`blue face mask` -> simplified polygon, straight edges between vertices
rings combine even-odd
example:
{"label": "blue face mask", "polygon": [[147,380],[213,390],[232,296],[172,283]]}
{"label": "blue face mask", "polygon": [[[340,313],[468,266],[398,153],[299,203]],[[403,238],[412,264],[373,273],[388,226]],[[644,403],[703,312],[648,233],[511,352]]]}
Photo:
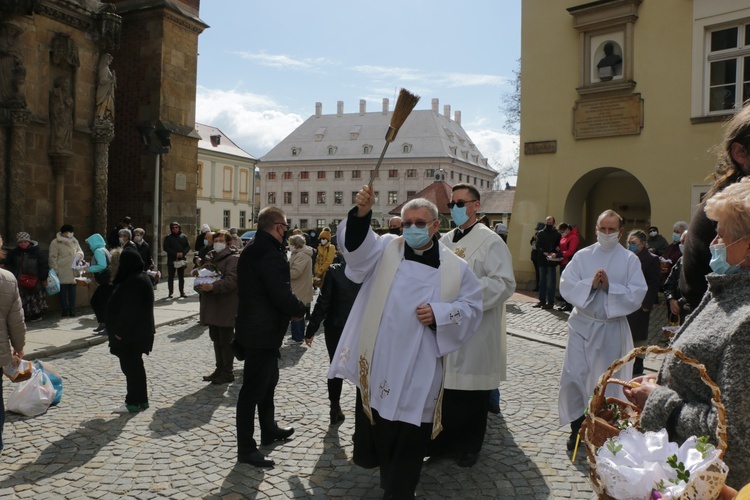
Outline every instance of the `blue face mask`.
{"label": "blue face mask", "polygon": [[428,244],[430,240],[429,230],[427,226],[423,228],[419,228],[414,225],[403,229],[403,236],[406,242],[412,249],[416,248],[420,248]]}
{"label": "blue face mask", "polygon": [[679,242],[681,238],[681,234],[673,233],[672,235],[673,243],[679,243]]}
{"label": "blue face mask", "polygon": [[455,206],[449,210],[451,210],[451,215],[453,220],[457,226],[461,226],[466,223],[470,219],[466,212],[466,206],[460,208],[457,206]]}
{"label": "blue face mask", "polygon": [[725,274],[725,275],[738,273],[741,269],[741,265],[744,260],[738,264],[732,265],[729,264],[726,259],[726,244],[720,243],[715,245],[711,245],[709,248],[711,252],[711,259],[709,264],[714,273],[719,274]]}
{"label": "blue face mask", "polygon": [[633,243],[629,243],[628,246],[628,250],[632,251],[634,253],[639,253],[638,245]]}
{"label": "blue face mask", "polygon": [[684,253],[684,244],[679,244],[679,249],[681,253]]}

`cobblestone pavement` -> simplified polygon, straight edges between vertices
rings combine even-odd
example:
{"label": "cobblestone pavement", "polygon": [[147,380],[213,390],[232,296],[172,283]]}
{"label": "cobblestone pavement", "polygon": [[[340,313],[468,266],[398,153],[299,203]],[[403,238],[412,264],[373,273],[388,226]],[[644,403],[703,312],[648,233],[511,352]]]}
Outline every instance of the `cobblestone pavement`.
{"label": "cobblestone pavement", "polygon": [[[291,424],[297,430],[291,441],[260,448],[278,462],[274,469],[260,469],[236,463],[236,444],[234,434],[235,404],[240,382],[218,387],[201,381],[201,375],[212,370],[212,351],[206,328],[191,320],[159,329],[153,354],[146,358],[151,408],[139,414],[119,416],[110,412],[123,401],[125,381],[114,358],[103,344],[46,358],[57,366],[65,379],[63,403],[35,419],[9,414],[4,433],[6,449],[0,459],[0,497],[5,498],[380,498],[378,470],[366,470],[351,464],[354,390],[347,382],[342,398],[347,419],[339,428],[329,428],[325,375],[328,363],[323,338],[317,338],[312,349],[294,345],[282,348],[281,375],[276,398],[276,414],[281,424]],[[467,469],[458,468],[450,457],[426,463],[417,493],[420,498],[591,498],[585,458],[579,457],[573,465],[565,448],[567,432],[557,421],[557,384],[564,351],[558,347],[513,336],[509,340],[509,380],[501,385],[502,415],[490,415],[486,441],[478,465]],[[13,386],[7,381],[3,386],[6,399]],[[236,365],[235,375],[241,379],[241,367]]]}

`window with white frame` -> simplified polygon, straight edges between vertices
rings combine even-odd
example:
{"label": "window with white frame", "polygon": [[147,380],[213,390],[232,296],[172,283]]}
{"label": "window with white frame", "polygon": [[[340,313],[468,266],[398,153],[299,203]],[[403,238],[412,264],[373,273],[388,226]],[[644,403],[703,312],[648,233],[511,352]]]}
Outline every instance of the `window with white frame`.
{"label": "window with white frame", "polygon": [[361,171],[359,170],[353,170],[352,173],[352,179],[357,179],[361,178]]}
{"label": "window with white frame", "polygon": [[343,179],[343,171],[340,170],[336,170],[334,173],[334,178],[337,179]]}
{"label": "window with white frame", "polygon": [[240,211],[239,214],[239,227],[241,228],[245,228],[246,226],[246,211]]}
{"label": "window with white frame", "polygon": [[267,180],[276,180],[276,172],[269,172],[271,171],[267,172]]}
{"label": "window with white frame", "polygon": [[301,204],[305,205],[309,203],[309,192],[300,192],[300,204]]}
{"label": "window with white frame", "polygon": [[322,228],[326,226],[326,220],[324,219],[316,219],[316,227],[321,228]]}
{"label": "window with white frame", "polygon": [[267,204],[270,205],[274,205],[276,202],[276,193],[274,192],[268,192],[268,196],[267,197],[268,201]]}
{"label": "window with white frame", "polygon": [[292,199],[293,193],[291,192],[284,192],[283,197],[283,204],[288,205],[292,204]]}
{"label": "window with white frame", "polygon": [[293,178],[293,173],[290,171],[285,171],[283,174],[283,179],[286,180],[292,180]]}
{"label": "window with white frame", "polygon": [[750,19],[730,26],[724,26],[707,31],[707,97],[708,113],[720,113],[741,108],[743,102],[750,98]]}
{"label": "window with white frame", "polygon": [[357,191],[352,191],[351,194],[351,202],[352,204],[356,204],[356,197],[358,193]]}
{"label": "window with white frame", "polygon": [[337,205],[342,205],[343,203],[343,191],[335,191],[334,194],[334,204]]}
{"label": "window with white frame", "polygon": [[306,219],[300,219],[300,228],[306,229],[308,226],[308,220]]}
{"label": "window with white frame", "polygon": [[326,192],[324,191],[319,191],[318,190],[316,200],[317,198],[317,204],[320,205],[325,205],[326,203]]}
{"label": "window with white frame", "polygon": [[230,224],[231,223],[230,212],[229,210],[224,210],[223,213],[223,228],[227,228],[231,227]]}
{"label": "window with white frame", "polygon": [[398,203],[397,198],[398,200],[397,191],[388,191],[388,204],[390,205],[394,205]]}

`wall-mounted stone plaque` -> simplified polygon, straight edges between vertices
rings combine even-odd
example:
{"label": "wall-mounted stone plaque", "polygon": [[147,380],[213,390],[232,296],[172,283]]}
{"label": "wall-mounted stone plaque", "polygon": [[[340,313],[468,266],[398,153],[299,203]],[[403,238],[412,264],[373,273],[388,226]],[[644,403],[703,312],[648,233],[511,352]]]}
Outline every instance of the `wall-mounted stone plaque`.
{"label": "wall-mounted stone plaque", "polygon": [[573,134],[576,139],[580,139],[626,135],[639,135],[643,125],[643,101],[638,93],[625,96],[600,99],[589,99],[577,101],[573,111]]}
{"label": "wall-mounted stone plaque", "polygon": [[524,154],[528,155],[537,154],[547,154],[556,153],[557,149],[557,144],[556,140],[551,140],[547,141],[524,142]]}
{"label": "wall-mounted stone plaque", "polygon": [[175,189],[178,190],[186,190],[187,178],[185,174],[183,173],[177,173],[175,176]]}

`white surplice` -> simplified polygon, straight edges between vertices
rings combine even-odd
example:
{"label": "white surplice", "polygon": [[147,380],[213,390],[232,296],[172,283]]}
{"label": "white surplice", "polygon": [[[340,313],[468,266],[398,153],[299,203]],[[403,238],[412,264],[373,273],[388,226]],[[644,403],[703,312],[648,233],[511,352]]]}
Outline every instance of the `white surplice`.
{"label": "white surplice", "polygon": [[[441,270],[413,261],[404,260],[403,255],[389,290],[379,325],[370,368],[371,406],[385,419],[419,425],[425,422],[432,422],[443,375],[442,356],[459,348],[477,329],[482,319],[482,286],[465,262],[460,261],[460,285],[457,298],[451,302],[441,302]],[[378,271],[384,249],[396,236],[390,235],[379,236],[369,230],[363,243],[353,253],[346,250],[346,220],[338,226],[337,237],[347,263],[346,274],[351,280],[362,284],[342,334],[328,374],[328,378],[345,378],[360,387],[359,363],[357,357],[362,319],[373,291],[374,278]],[[416,307],[427,303],[432,307],[437,328],[433,330],[417,321]],[[440,244],[440,257],[442,262],[451,251]]]}
{"label": "white surplice", "polygon": [[477,332],[458,350],[446,356],[445,371],[445,388],[456,390],[491,390],[497,388],[501,380],[505,380],[507,363],[506,332],[503,315],[505,301],[514,293],[516,286],[512,265],[511,255],[504,241],[493,231],[481,223],[477,223],[468,234],[455,243],[452,241],[457,228],[441,237],[441,242],[467,262],[474,273],[481,280],[483,292],[483,318]]}
{"label": "white surplice", "polygon": [[[572,422],[583,415],[598,379],[613,361],[627,354],[634,347],[626,316],[640,308],[647,290],[647,286],[638,257],[632,252],[617,244],[614,248],[606,250],[596,243],[577,252],[562,273],[560,281],[560,292],[564,299],[575,307],[568,320],[568,339],[560,382],[558,408],[561,424]],[[597,269],[603,269],[607,274],[609,281],[609,291],[598,288],[595,292],[590,288]],[[615,378],[626,380],[632,379],[632,363],[628,363],[624,368],[614,374]],[[621,386],[610,384],[605,395],[624,398]]]}

